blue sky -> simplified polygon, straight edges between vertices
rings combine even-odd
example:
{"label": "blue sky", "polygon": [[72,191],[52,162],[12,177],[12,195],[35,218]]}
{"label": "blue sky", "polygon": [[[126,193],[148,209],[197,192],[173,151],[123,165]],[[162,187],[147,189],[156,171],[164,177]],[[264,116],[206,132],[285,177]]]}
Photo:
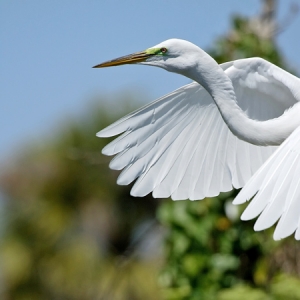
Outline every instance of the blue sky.
{"label": "blue sky", "polygon": [[[0,99],[1,103],[0,116],[0,161],[4,162],[13,153],[17,152],[32,141],[51,135],[65,119],[78,116],[82,111],[86,111],[89,104],[89,100],[97,95],[117,93],[124,90],[132,90],[138,88],[141,94],[145,94],[145,101],[156,98],[189,82],[186,78],[157,69],[143,66],[126,66],[108,69],[91,69],[92,66],[106,60],[147,48],[169,38],[177,37],[189,40],[205,49],[212,45],[217,37],[227,32],[230,26],[230,16],[235,13],[251,16],[258,13],[261,5],[259,0],[244,1],[238,0],[209,0],[205,1],[193,0],[182,1],[176,0],[127,1],[89,0],[84,1],[68,0],[63,1],[17,0],[2,0],[0,4],[0,38],[1,42],[0,53]],[[299,39],[300,17],[299,15],[285,32],[278,37],[278,43],[288,61],[295,69],[300,70],[300,43]],[[290,3],[294,2],[300,5],[300,0],[280,0],[279,19],[283,19],[287,13]]]}

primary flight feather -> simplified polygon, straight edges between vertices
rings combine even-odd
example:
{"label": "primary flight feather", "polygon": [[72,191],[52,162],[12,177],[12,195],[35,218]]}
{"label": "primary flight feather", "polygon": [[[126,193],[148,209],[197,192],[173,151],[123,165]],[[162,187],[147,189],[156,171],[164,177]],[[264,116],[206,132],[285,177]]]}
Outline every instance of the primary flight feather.
{"label": "primary flight feather", "polygon": [[143,196],[151,192],[157,198],[170,197],[174,200],[187,199],[195,200],[215,196],[224,191],[244,187],[233,203],[238,204],[253,199],[241,218],[246,220],[259,216],[254,228],[260,230],[270,227],[280,219],[274,234],[274,239],[281,239],[296,231],[295,238],[300,240],[300,83],[300,79],[261,58],[251,58],[238,60],[219,65],[204,51],[190,42],[177,39],[170,39],[144,51],[121,57],[95,66],[97,68],[135,63],[160,67],[168,71],[178,73],[192,79],[193,82],[145,106],[126,116],[99,132],[96,136],[107,137],[122,134],[103,149],[104,155],[116,155],[110,164],[110,168],[119,170],[123,169],[118,179],[118,184],[126,185],[136,180],[131,192],[132,196]]}

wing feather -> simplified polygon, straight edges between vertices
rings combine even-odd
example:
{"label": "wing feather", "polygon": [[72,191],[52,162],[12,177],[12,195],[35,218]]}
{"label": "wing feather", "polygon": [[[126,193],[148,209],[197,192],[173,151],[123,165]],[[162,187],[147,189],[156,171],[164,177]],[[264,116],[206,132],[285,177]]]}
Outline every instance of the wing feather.
{"label": "wing feather", "polygon": [[[221,191],[231,191],[232,187],[241,188],[275,151],[278,147],[263,147],[252,145],[240,140],[229,131],[211,97],[204,88],[195,82],[193,82],[145,106],[126,116],[99,132],[97,136],[104,137],[122,134],[103,149],[105,155],[116,155],[110,164],[111,169],[123,170],[118,179],[118,184],[128,184],[136,180],[131,192],[135,196],[143,196],[152,191],[154,197],[170,197],[174,199],[201,199],[208,196],[217,196]],[[255,58],[235,61],[221,65],[224,71],[231,79],[239,105],[252,119],[265,120],[277,117],[298,101],[294,77],[287,81],[281,69],[261,59]],[[258,191],[257,186],[265,181],[265,175],[272,176],[270,172],[277,173],[276,169],[267,167],[261,169],[251,181],[252,185],[246,188],[236,202],[242,202],[251,198],[257,193],[256,198],[261,199],[269,191],[269,187]],[[244,217],[250,217],[257,216],[268,204],[265,200],[258,204],[255,198],[248,207]],[[276,207],[277,199],[282,192],[278,191],[274,197],[274,203],[270,208]],[[287,228],[286,221],[282,221],[279,228]],[[284,152],[278,150],[278,157],[285,157]],[[295,195],[299,194],[298,182],[295,191]],[[295,168],[287,169],[289,175]],[[295,205],[293,201],[289,204],[292,208]]]}
{"label": "wing feather", "polygon": [[241,191],[234,201],[234,205],[248,201],[253,195],[254,197],[242,215],[242,219],[252,219],[260,215],[255,225],[255,230],[262,230],[271,226],[280,219],[278,224],[274,233],[274,239],[278,240],[291,234],[297,229],[295,236],[296,239],[300,239],[299,233],[300,219],[300,202],[299,200],[300,194],[300,126],[291,135],[268,160],[254,175]]}

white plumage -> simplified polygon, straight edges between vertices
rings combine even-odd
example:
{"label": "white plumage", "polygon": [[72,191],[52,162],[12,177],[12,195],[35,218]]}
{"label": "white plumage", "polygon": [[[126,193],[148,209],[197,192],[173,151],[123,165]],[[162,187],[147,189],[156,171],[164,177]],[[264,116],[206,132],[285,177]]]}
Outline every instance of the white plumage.
{"label": "white plumage", "polygon": [[[255,230],[260,230],[270,227],[280,218],[274,234],[275,240],[285,237],[296,231],[296,238],[300,240],[300,79],[260,58],[243,59],[219,65],[207,54],[196,46],[186,41],[171,39],[145,51],[95,66],[102,67],[134,62],[156,66],[187,76],[195,81],[149,104],[126,116],[99,132],[96,136],[103,137],[122,134],[102,150],[105,155],[116,155],[110,164],[111,169],[123,170],[118,179],[118,184],[126,185],[137,179],[131,191],[132,196],[144,196],[152,191],[154,197],[162,198],[171,196],[173,200],[186,199],[196,200],[216,196],[221,192],[245,186],[235,200],[234,204],[240,204],[254,197],[252,201],[243,214],[242,219],[251,219],[260,215],[255,225]],[[285,141],[280,147],[276,146]]]}

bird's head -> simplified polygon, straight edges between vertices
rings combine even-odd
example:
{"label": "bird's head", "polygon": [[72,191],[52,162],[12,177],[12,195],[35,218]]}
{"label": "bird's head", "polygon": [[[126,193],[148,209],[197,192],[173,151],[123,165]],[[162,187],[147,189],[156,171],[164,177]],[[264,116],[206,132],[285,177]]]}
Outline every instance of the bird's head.
{"label": "bird's head", "polygon": [[94,66],[94,68],[98,68],[116,66],[126,64],[139,64],[155,66],[160,67],[168,71],[186,75],[187,71],[195,66],[197,60],[194,56],[199,56],[199,52],[200,48],[193,44],[187,41],[178,39],[169,39],[159,44],[145,50],[128,55],[117,58]]}

